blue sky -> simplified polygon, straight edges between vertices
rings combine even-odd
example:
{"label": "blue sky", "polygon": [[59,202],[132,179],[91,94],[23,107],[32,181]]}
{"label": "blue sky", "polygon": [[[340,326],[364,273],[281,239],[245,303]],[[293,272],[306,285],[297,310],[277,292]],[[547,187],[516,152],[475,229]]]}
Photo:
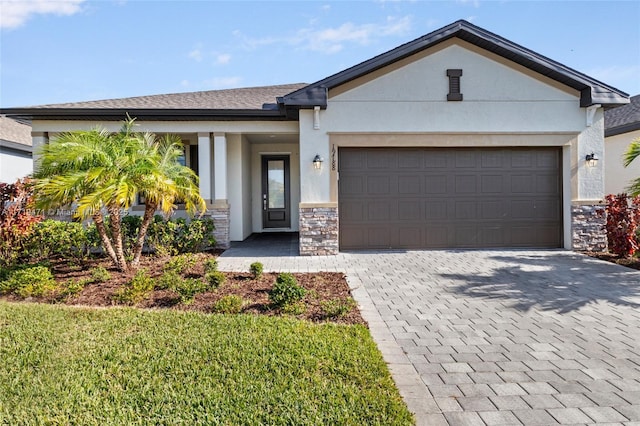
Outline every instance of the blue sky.
{"label": "blue sky", "polygon": [[315,81],[460,19],[464,19],[633,95],[640,93],[640,1],[482,1],[478,0],[422,1],[379,0],[375,1],[214,1],[72,0],[66,1],[28,0],[0,1],[0,107],[11,107],[168,93]]}

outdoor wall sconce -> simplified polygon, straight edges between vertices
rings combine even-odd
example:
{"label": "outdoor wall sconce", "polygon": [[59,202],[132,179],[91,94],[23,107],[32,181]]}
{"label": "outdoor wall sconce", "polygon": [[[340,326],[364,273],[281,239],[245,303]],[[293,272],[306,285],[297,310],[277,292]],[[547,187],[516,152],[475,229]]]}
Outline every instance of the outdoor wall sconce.
{"label": "outdoor wall sconce", "polygon": [[323,161],[323,160],[318,154],[314,157],[313,162],[313,164],[314,168],[318,170],[321,169]]}
{"label": "outdoor wall sconce", "polygon": [[592,153],[586,155],[585,160],[588,166],[590,167],[594,167],[596,166],[599,159],[598,159],[596,155],[592,152]]}

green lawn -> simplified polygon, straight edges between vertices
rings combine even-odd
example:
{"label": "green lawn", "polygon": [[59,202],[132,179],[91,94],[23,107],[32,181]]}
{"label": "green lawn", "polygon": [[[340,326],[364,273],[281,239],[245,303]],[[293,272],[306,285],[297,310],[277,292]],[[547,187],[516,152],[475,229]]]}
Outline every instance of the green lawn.
{"label": "green lawn", "polygon": [[379,352],[365,327],[327,324],[314,324],[293,319],[244,315],[227,316],[169,311],[145,311],[133,309],[98,309],[65,307],[0,301],[0,425],[51,424],[113,425],[132,424],[223,424],[227,425],[268,424],[302,425],[307,424],[412,424],[414,420],[401,399]]}

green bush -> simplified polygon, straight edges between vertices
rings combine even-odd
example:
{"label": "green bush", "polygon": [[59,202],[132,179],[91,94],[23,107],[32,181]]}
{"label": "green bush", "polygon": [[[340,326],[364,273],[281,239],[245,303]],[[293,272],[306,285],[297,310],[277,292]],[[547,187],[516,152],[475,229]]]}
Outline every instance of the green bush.
{"label": "green bush", "polygon": [[235,314],[239,313],[242,309],[244,302],[240,296],[236,295],[226,295],[217,301],[213,306],[213,311],[217,313],[226,314]]}
{"label": "green bush", "polygon": [[172,257],[163,267],[163,271],[173,271],[179,274],[183,274],[186,270],[196,265],[198,259],[192,254],[183,254]]}
{"label": "green bush", "polygon": [[184,253],[191,253],[200,252],[207,248],[214,246],[216,242],[213,233],[214,228],[213,220],[209,218],[201,219],[193,219],[188,222],[183,218],[164,220],[161,216],[156,215],[148,230],[147,243],[158,255],[174,255]]}
{"label": "green bush", "polygon": [[209,272],[205,274],[205,280],[212,289],[218,288],[221,285],[226,281],[226,277],[224,273],[219,271],[212,271],[214,272]]}
{"label": "green bush", "polygon": [[87,252],[89,239],[86,231],[81,223],[74,222],[70,222],[47,219],[37,224],[34,228],[32,233],[27,240],[25,249],[26,257],[32,260],[36,260],[47,259],[51,257],[62,257],[68,259],[80,260],[87,256]]}
{"label": "green bush", "polygon": [[91,279],[87,279],[75,280],[71,279],[62,284],[60,294],[60,298],[65,299],[74,296],[78,294],[85,288],[87,284],[91,283],[92,281]]}
{"label": "green bush", "polygon": [[250,265],[250,272],[252,275],[254,280],[258,279],[262,276],[263,272],[263,264],[259,262],[255,262]]}
{"label": "green bush", "polygon": [[280,309],[283,314],[292,315],[297,316],[305,313],[307,309],[306,305],[303,301],[295,302],[283,305]]}
{"label": "green bush", "polygon": [[217,259],[213,258],[210,258],[205,261],[204,266],[205,273],[213,272],[218,271],[218,263]]}
{"label": "green bush", "polygon": [[112,278],[110,273],[103,267],[97,267],[92,271],[91,276],[91,280],[92,282],[101,283],[109,281]]}
{"label": "green bush", "polygon": [[188,304],[192,303],[197,293],[205,293],[208,289],[208,284],[200,279],[190,278],[181,278],[175,282],[172,289],[178,293],[183,304]]}
{"label": "green bush", "polygon": [[146,298],[151,291],[153,291],[155,282],[149,275],[145,268],[137,271],[131,281],[125,285],[114,294],[114,299],[122,303],[129,304],[137,304]]}
{"label": "green bush", "polygon": [[344,299],[334,299],[321,302],[321,307],[323,311],[326,316],[332,318],[341,317],[345,315],[350,312],[357,306],[355,301],[351,298],[346,298]]}
{"label": "green bush", "polygon": [[173,270],[167,270],[157,279],[156,283],[155,288],[160,290],[173,289],[178,281],[180,281],[182,278],[179,273]]}
{"label": "green bush", "polygon": [[55,290],[57,285],[49,268],[41,265],[22,267],[5,273],[6,279],[0,282],[0,293],[13,293],[23,298],[35,296],[36,297],[45,295]]}
{"label": "green bush", "polygon": [[297,281],[293,275],[289,273],[282,273],[279,274],[273,287],[269,294],[269,299],[272,305],[281,308],[299,301],[305,296],[306,290],[296,282]]}

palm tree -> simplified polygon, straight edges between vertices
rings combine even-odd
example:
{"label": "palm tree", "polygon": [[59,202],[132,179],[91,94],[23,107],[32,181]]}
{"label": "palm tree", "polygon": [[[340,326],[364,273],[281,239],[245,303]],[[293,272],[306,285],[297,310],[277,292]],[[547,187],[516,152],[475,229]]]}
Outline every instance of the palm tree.
{"label": "palm tree", "polygon": [[[182,145],[178,137],[168,135],[162,138],[150,133],[133,132],[134,120],[128,117],[119,133],[110,133],[103,128],[98,128],[88,131],[77,131],[60,134],[56,140],[43,147],[36,174],[35,193],[38,207],[45,209],[58,208],[62,206],[75,205],[75,216],[83,220],[90,219],[94,221],[106,253],[120,270],[125,271],[138,266],[147,230],[155,212],[159,208],[167,215],[175,208],[177,199],[184,202],[189,213],[206,210],[206,204],[199,194],[196,175],[192,170],[179,164],[177,160],[182,153]],[[127,262],[124,252],[121,224],[122,214],[131,207],[139,193],[146,201],[144,216],[135,244],[131,266]],[[108,226],[105,220],[105,211],[109,217]]]}
{"label": "palm tree", "polygon": [[[635,138],[631,143],[624,157],[624,166],[627,167],[637,158],[640,156],[640,138]],[[628,191],[633,197],[640,195],[640,177],[631,182]]]}

